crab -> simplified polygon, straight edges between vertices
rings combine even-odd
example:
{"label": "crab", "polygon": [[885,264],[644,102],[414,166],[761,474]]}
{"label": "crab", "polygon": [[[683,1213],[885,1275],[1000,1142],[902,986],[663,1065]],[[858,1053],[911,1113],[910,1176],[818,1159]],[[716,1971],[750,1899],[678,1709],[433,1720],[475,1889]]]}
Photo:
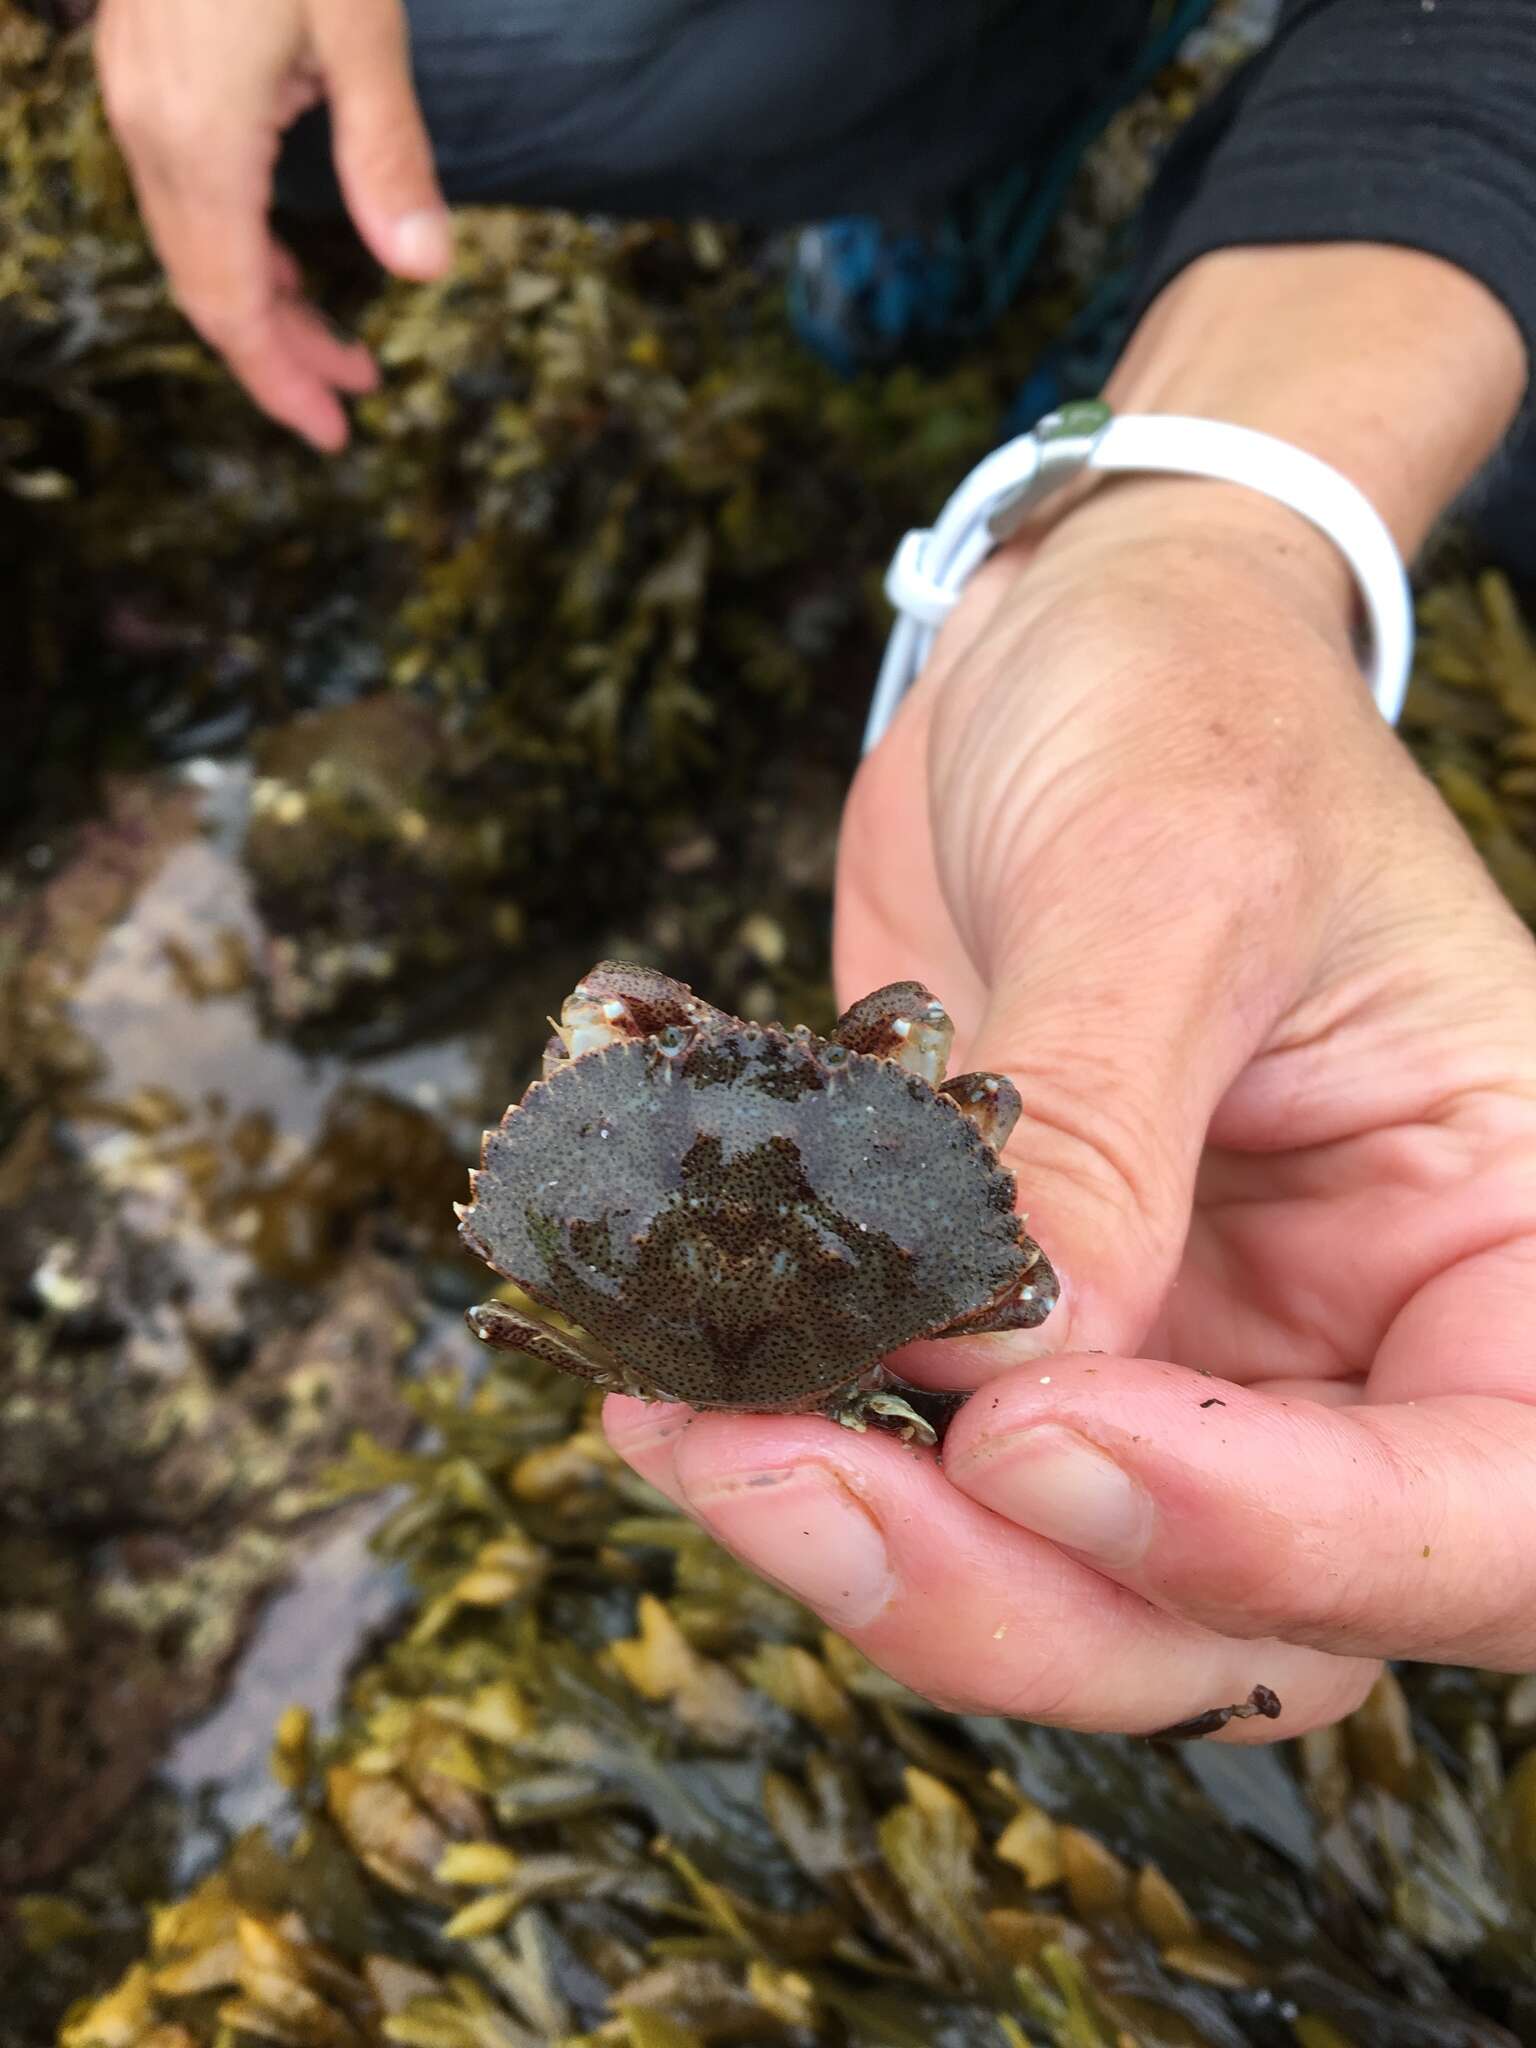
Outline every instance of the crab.
{"label": "crab", "polygon": [[824,1413],[855,1429],[872,1421],[931,1443],[936,1434],[881,1361],[912,1340],[1036,1327],[1058,1300],[1058,1277],[1015,1213],[1015,1181],[997,1157],[1021,1111],[1017,1089],[1001,1075],[943,1076],[954,1028],[939,1001],[915,980],[889,984],[853,1004],[827,1036],[733,1017],[652,967],[602,961],[567,997],[544,1056],[543,1074],[485,1138],[469,1205],[455,1205],[464,1244],[559,1321],[546,1322],[499,1298],[468,1311],[469,1327],[486,1343],[543,1361],[605,1388],[700,1409]]}

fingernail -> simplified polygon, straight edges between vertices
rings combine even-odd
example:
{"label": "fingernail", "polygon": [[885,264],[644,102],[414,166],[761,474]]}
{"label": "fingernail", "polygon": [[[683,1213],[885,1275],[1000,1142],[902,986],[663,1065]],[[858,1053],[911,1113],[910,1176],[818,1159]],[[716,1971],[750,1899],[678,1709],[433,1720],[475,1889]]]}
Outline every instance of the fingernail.
{"label": "fingernail", "polygon": [[1022,1527],[1109,1567],[1135,1563],[1145,1553],[1153,1534],[1154,1506],[1151,1497],[1104,1452],[1073,1431],[1057,1425],[1043,1425],[1022,1431],[983,1439],[971,1455],[948,1470],[952,1481],[973,1498]]}
{"label": "fingernail", "polygon": [[606,1424],[610,1438],[621,1455],[641,1457],[659,1445],[676,1440],[692,1421],[694,1411],[680,1404],[649,1404],[638,1413],[629,1411],[606,1415]]}
{"label": "fingernail", "polygon": [[1064,1340],[1064,1324],[1059,1326],[1053,1314],[1043,1326],[1030,1330],[992,1332],[944,1340],[952,1349],[951,1355],[960,1356],[962,1347],[967,1371],[974,1373],[977,1382],[997,1376],[1022,1364],[1049,1358],[1071,1348]]}
{"label": "fingernail", "polygon": [[836,1627],[859,1628],[874,1620],[886,1606],[898,1584],[883,1536],[873,1517],[848,1489],[822,1467],[804,1466],[735,1474],[690,1490],[687,1502],[714,1535],[741,1560],[804,1602]]}
{"label": "fingernail", "polygon": [[423,209],[405,215],[396,222],[393,236],[396,261],[403,270],[420,277],[435,277],[449,268],[453,260],[454,246],[451,216],[443,209]]}

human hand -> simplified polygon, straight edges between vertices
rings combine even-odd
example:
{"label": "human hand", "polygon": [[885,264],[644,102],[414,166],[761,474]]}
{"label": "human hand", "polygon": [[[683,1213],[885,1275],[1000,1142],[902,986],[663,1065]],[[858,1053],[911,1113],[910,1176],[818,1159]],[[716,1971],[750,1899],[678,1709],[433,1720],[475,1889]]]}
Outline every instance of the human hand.
{"label": "human hand", "polygon": [[1039,1331],[915,1346],[894,1367],[929,1384],[979,1387],[934,1457],[812,1418],[697,1417],[614,1401],[609,1425],[623,1454],[747,1562],[801,1596],[887,1670],[941,1703],[1092,1728],[1148,1732],[1271,1686],[1284,1714],[1232,1726],[1240,1740],[1292,1735],[1359,1701],[1383,1655],[1525,1667],[1536,1656],[1536,1047],[1536,950],[1370,701],[1346,646],[1344,589],[1328,549],[1288,514],[1227,486],[1135,482],[1077,510],[1028,567],[999,559],[973,585],[898,722],[854,786],[841,846],[837,967],[843,995],[914,975],[938,991],[962,1027],[956,1066],[1004,1071],[1020,1086],[1025,1112],[1007,1154],[1035,1234],[1063,1277],[1062,1305]]}
{"label": "human hand", "polygon": [[95,30],[97,63],[107,115],[123,149],[142,212],[180,308],[265,411],[324,451],[340,449],[348,433],[340,397],[372,389],[377,373],[365,348],[340,340],[302,296],[297,265],[267,224],[273,171],[282,132],[322,97],[330,102],[338,177],[353,221],[379,262],[402,277],[426,279],[442,275],[452,261],[451,229],[410,78],[405,20],[398,0],[265,0],[259,6],[211,6],[204,0],[103,0]]}

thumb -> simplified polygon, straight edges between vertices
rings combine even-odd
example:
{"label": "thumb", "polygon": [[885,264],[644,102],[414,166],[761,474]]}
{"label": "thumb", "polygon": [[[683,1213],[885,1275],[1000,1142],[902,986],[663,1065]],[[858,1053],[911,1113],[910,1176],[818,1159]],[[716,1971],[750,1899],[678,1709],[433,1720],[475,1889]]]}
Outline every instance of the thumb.
{"label": "thumb", "polygon": [[[1007,1359],[1063,1349],[1139,1353],[1180,1266],[1203,1149],[1222,1100],[1316,970],[1327,939],[1336,789],[1350,784],[1349,760],[1317,766],[1320,706],[1343,736],[1353,700],[1334,647],[1310,625],[1298,629],[1291,579],[1253,571],[1246,529],[1228,575],[1213,570],[1209,540],[1170,519],[1167,541],[1136,539],[1090,503],[1058,529],[1058,555],[1018,568],[999,553],[956,608],[887,746],[923,750],[937,904],[922,901],[899,922],[921,967],[938,909],[979,979],[982,1007],[963,1051],[966,1068],[1003,1073],[1017,1086],[1024,1112],[1005,1152],[1030,1229],[1061,1277],[1061,1303],[1036,1333],[944,1341],[923,1356],[922,1378],[971,1386]],[[1268,528],[1253,559],[1270,559]]]}
{"label": "thumb", "polygon": [[[1006,1074],[1017,1086],[1024,1108],[1003,1156],[1017,1179],[1019,1208],[1062,1279],[1062,1303],[1040,1330],[1009,1340],[1008,1358],[1065,1350],[1136,1354],[1164,1305],[1184,1252],[1201,1156],[1218,1106],[1281,1012],[1295,959],[1292,897],[1235,820],[1129,778],[1086,845],[1077,828],[1032,842],[1020,860],[1005,864],[986,1006],[965,1054],[967,1067]],[[1002,1343],[985,1339],[978,1351],[958,1338],[935,1348],[947,1354],[945,1379],[975,1385],[978,1360],[1003,1356]]]}
{"label": "thumb", "polygon": [[436,178],[431,147],[411,80],[406,22],[398,0],[333,0],[316,14],[314,41],[330,104],[337,174],[353,222],[380,263],[397,274],[422,281],[442,276],[453,261],[452,223]]}
{"label": "thumb", "polygon": [[[1147,1360],[1067,1358],[1000,1377],[959,1412],[944,1443],[945,1473],[960,1490],[1016,1526],[1047,1538],[1163,1611],[1227,1637],[1281,1639],[1348,1656],[1409,1657],[1526,1671],[1536,1658],[1536,1412],[1526,1398],[1458,1391],[1410,1402],[1327,1405],[1212,1379]],[[1404,1314],[1385,1347],[1433,1359],[1436,1334],[1458,1347],[1469,1320],[1453,1313],[1457,1304],[1518,1308],[1526,1330],[1536,1257],[1530,1244],[1494,1249],[1437,1281]],[[1500,1350],[1492,1382],[1518,1386],[1519,1335]]]}

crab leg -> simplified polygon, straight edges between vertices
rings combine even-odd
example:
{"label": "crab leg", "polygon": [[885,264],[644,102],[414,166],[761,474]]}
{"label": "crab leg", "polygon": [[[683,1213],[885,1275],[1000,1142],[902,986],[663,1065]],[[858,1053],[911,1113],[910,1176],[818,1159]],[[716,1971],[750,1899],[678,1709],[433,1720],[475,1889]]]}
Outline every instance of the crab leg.
{"label": "crab leg", "polygon": [[490,1346],[528,1356],[599,1386],[643,1394],[645,1390],[634,1385],[624,1367],[604,1356],[594,1344],[590,1350],[584,1344],[563,1336],[502,1301],[493,1299],[466,1311],[466,1322],[473,1333]]}
{"label": "crab leg", "polygon": [[1017,1088],[1006,1077],[983,1072],[977,1072],[954,1077],[942,1083],[938,1092],[952,1099],[961,1113],[994,1152],[1000,1152],[1014,1129],[1022,1110],[1022,1103]]}
{"label": "crab leg", "polygon": [[955,1027],[936,997],[920,983],[909,981],[890,984],[864,997],[842,1015],[829,1037],[855,1052],[886,1058],[935,1087],[941,1083]]}
{"label": "crab leg", "polygon": [[[950,1417],[966,1396],[917,1389],[879,1363],[863,1375],[854,1386],[837,1392],[817,1410],[852,1431],[864,1433],[873,1421],[906,1441],[931,1446],[938,1443]],[[917,1409],[904,1396],[917,1393],[935,1419]]]}

